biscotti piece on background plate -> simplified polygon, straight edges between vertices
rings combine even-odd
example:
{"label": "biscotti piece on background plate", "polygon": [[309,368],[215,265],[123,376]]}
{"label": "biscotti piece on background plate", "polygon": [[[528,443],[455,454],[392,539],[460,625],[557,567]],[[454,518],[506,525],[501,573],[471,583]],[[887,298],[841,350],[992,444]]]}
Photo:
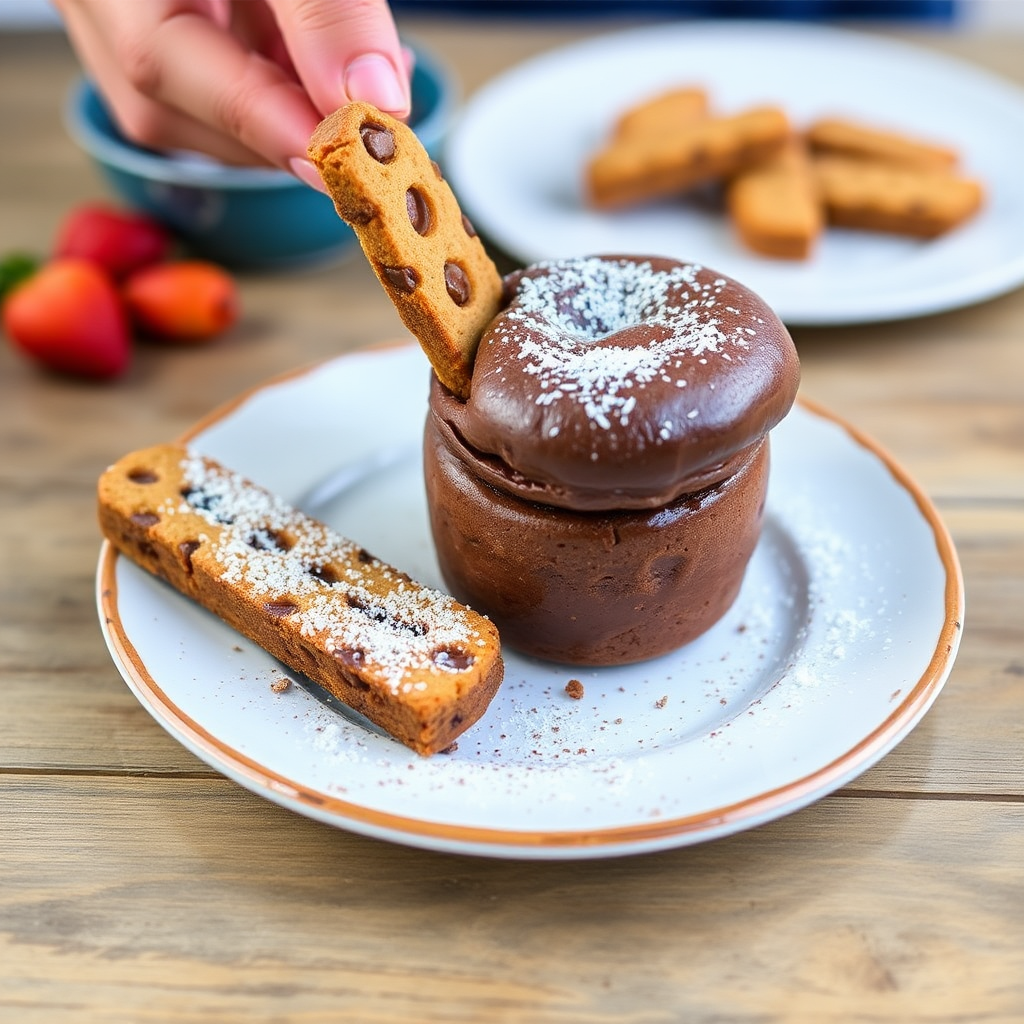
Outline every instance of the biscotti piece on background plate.
{"label": "biscotti piece on background plate", "polygon": [[821,118],[811,124],[807,131],[808,144],[815,153],[875,160],[938,171],[953,171],[958,164],[959,154],[951,147],[855,121],[839,118]]}
{"label": "biscotti piece on background plate", "polygon": [[730,216],[740,238],[749,249],[763,255],[786,259],[805,259],[809,257],[824,227],[824,214],[818,184],[804,142],[795,136],[776,153],[734,176],[727,185],[726,198]]}
{"label": "biscotti piece on background plate", "polygon": [[813,162],[826,213],[828,223],[841,226],[902,234],[923,238],[933,238],[953,229],[973,216],[983,205],[985,191],[979,182],[956,174],[876,161],[836,156],[819,156]]}
{"label": "biscotti piece on background plate", "polygon": [[612,140],[618,142],[647,135],[661,135],[675,131],[682,125],[707,117],[710,113],[708,97],[704,88],[688,86],[667,90],[637,103],[620,113],[613,126],[611,136]]}
{"label": "biscotti piece on background plate", "polygon": [[697,185],[733,174],[776,151],[792,133],[786,113],[777,107],[763,106],[728,116],[700,118],[680,124],[673,132],[628,137],[622,140],[614,140],[593,156],[586,168],[585,181],[588,203],[596,209],[611,210],[678,195]]}

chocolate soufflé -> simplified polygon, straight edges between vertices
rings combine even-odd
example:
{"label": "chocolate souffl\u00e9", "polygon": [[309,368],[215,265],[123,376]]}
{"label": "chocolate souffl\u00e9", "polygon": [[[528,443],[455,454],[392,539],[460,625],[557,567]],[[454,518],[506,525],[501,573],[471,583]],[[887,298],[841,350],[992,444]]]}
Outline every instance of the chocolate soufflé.
{"label": "chocolate souffl\u00e9", "polygon": [[609,666],[650,659],[691,641],[716,623],[735,600],[760,533],[769,467],[768,432],[789,412],[798,391],[799,364],[791,337],[762,299],[737,282],[702,266],[658,258],[606,256],[543,262],[506,278],[504,307],[479,341],[469,398],[463,402],[433,378],[424,447],[425,477],[434,540],[444,579],[456,597],[494,620],[505,643],[528,655],[575,665]]}

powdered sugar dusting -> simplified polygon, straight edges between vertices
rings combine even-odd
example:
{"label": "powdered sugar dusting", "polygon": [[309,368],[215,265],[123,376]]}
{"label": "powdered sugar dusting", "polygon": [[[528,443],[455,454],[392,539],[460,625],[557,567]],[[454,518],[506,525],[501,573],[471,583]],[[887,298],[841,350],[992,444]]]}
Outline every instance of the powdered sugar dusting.
{"label": "powdered sugar dusting", "polygon": [[[520,280],[515,302],[494,327],[495,334],[516,340],[524,371],[538,380],[537,404],[546,405],[565,400],[581,405],[591,423],[607,431],[616,422],[625,427],[636,404],[635,390],[657,380],[683,388],[694,359],[705,363],[709,356],[732,360],[736,353],[749,348],[756,334],[757,316],[744,317],[735,307],[723,305],[724,319],[715,310],[729,281],[697,265],[675,265],[668,269],[656,269],[649,261],[592,258],[543,262]],[[615,335],[642,324],[648,339],[646,344],[617,344]]]}
{"label": "powdered sugar dusting", "polygon": [[270,606],[270,613],[294,619],[304,637],[354,667],[382,676],[396,693],[429,687],[423,676],[441,678],[469,668],[473,650],[486,642],[469,624],[465,610],[444,593],[417,584],[319,522],[290,507],[279,496],[252,485],[241,476],[190,452],[181,465],[187,489],[181,502],[168,502],[162,514],[193,513],[219,529],[199,539],[209,547],[225,582],[244,588]]}

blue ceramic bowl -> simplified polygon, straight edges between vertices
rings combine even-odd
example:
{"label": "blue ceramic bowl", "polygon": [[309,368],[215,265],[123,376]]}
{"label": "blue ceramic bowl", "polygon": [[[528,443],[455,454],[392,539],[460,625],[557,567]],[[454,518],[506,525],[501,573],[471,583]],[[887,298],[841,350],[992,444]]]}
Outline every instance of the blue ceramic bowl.
{"label": "blue ceramic bowl", "polygon": [[[238,269],[276,269],[334,261],[353,248],[356,236],[337,215],[330,199],[284,172],[270,169],[230,167],[199,156],[160,153],[134,145],[122,136],[92,83],[83,79],[74,86],[66,112],[67,128],[73,139],[92,157],[115,194],[128,206],[148,214],[169,226],[195,254]],[[435,160],[457,105],[458,93],[453,76],[430,54],[410,43],[415,53],[410,124]]]}

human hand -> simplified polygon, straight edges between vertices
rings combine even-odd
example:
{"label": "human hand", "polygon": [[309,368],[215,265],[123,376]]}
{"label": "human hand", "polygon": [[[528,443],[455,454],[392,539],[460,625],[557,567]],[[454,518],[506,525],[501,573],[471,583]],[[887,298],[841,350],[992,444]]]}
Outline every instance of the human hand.
{"label": "human hand", "polygon": [[321,118],[349,100],[365,100],[401,119],[410,112],[409,59],[401,47],[386,0],[54,0],[79,59],[99,87],[126,137],[153,149],[190,149],[231,164],[264,164],[288,170],[313,187],[323,189],[319,175],[305,157],[309,138]]}

